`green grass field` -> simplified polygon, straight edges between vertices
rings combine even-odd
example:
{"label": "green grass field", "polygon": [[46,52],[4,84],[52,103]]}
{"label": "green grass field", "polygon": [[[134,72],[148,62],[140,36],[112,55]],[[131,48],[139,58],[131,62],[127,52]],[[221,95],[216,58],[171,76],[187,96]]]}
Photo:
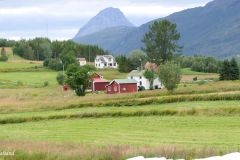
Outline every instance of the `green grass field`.
{"label": "green grass field", "polygon": [[[133,94],[107,95],[103,93],[97,94],[88,93],[85,97],[77,97],[72,90],[63,94],[62,87],[57,85],[56,78],[57,72],[51,71],[42,67],[42,62],[32,62],[16,57],[10,57],[10,62],[0,64],[0,150],[9,149],[15,150],[17,155],[14,159],[46,159],[50,160],[57,159],[61,160],[65,159],[112,160],[120,160],[140,155],[153,156],[164,155],[170,158],[190,158],[209,155],[217,155],[235,151],[239,151],[240,145],[239,137],[240,133],[240,105],[239,101],[240,97],[240,81],[216,81],[219,75],[194,72],[187,68],[182,70],[183,74],[183,81],[175,92],[169,93],[165,90],[146,91]],[[123,78],[127,78],[127,73],[120,73],[116,70],[108,69],[106,70],[98,70],[97,72],[109,80]],[[207,81],[201,84],[193,82],[192,79],[197,76],[201,80],[205,80],[214,79],[214,81]],[[48,80],[49,85],[44,87],[43,83]]]}
{"label": "green grass field", "polygon": [[119,79],[123,79],[127,78],[128,73],[120,73],[118,70],[114,69],[100,69],[96,71],[98,72],[97,73],[101,75],[106,79],[108,80]]}
{"label": "green grass field", "polygon": [[163,144],[177,144],[184,145],[188,147],[208,147],[225,148],[226,146],[233,149],[237,149],[239,146],[240,120],[240,116],[232,117],[203,117],[205,116],[195,117],[190,116],[184,117],[154,117],[150,116],[148,117],[140,117],[114,118],[84,119],[76,120],[78,119],[70,120],[57,120],[20,124],[4,125],[0,127],[0,139],[8,140],[27,141],[31,140],[36,141],[68,142],[80,143],[88,145],[135,145],[146,145],[155,146]]}
{"label": "green grass field", "polygon": [[36,66],[40,66],[40,64],[33,63],[27,62],[0,62],[0,70],[3,69],[14,69],[18,68],[16,69],[23,68],[31,68]]}
{"label": "green grass field", "polygon": [[2,86],[6,87],[7,86],[18,86],[20,82],[23,83],[19,86],[21,87],[21,85],[25,86],[38,87],[42,87],[45,81],[49,82],[49,85],[57,85],[56,78],[57,73],[55,72],[12,72],[10,73],[0,73],[0,87]]}
{"label": "green grass field", "polygon": [[191,68],[185,68],[181,70],[182,72],[182,74],[187,75],[208,75],[212,73],[208,73],[200,72],[192,71]]}

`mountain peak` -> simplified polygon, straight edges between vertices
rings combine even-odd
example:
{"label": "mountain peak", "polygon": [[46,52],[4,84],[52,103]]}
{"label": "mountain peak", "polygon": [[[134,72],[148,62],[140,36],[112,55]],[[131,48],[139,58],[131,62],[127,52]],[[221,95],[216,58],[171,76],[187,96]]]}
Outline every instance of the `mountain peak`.
{"label": "mountain peak", "polygon": [[95,33],[108,28],[123,26],[131,27],[134,25],[132,24],[131,24],[125,16],[121,11],[121,10],[117,8],[110,7],[101,11],[94,17],[84,26],[80,29],[79,33],[77,34],[75,38],[80,37],[82,37],[90,34]]}

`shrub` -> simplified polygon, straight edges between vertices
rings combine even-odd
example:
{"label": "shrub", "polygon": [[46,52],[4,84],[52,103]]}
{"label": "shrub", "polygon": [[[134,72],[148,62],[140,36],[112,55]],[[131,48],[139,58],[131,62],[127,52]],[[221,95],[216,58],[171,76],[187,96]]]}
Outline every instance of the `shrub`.
{"label": "shrub", "polygon": [[193,80],[193,81],[197,81],[198,79],[198,77],[194,77]]}
{"label": "shrub", "polygon": [[49,86],[49,82],[47,81],[45,81],[43,85],[45,86],[43,87],[45,87]]}
{"label": "shrub", "polygon": [[8,57],[5,55],[0,57],[0,61],[4,62],[8,61]]}
{"label": "shrub", "polygon": [[145,87],[143,86],[139,86],[138,89],[140,91],[144,91],[145,89]]}
{"label": "shrub", "polygon": [[23,86],[23,82],[21,81],[17,81],[17,86]]}
{"label": "shrub", "polygon": [[62,72],[59,72],[56,78],[59,85],[63,85],[64,84],[65,76]]}

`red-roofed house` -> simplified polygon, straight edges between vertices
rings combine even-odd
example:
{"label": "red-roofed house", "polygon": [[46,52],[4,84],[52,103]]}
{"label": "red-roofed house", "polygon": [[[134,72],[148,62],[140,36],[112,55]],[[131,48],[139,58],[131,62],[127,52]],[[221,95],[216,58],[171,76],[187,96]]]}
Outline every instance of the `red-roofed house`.
{"label": "red-roofed house", "polygon": [[92,76],[92,91],[94,92],[101,91],[105,91],[106,89],[106,85],[110,84],[109,83],[109,81],[102,78],[104,77],[96,73],[95,72]]}

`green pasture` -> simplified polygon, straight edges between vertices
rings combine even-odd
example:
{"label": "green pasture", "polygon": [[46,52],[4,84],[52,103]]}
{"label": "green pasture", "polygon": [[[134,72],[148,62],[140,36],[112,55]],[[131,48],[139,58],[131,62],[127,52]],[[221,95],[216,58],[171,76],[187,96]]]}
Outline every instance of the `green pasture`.
{"label": "green pasture", "polygon": [[31,68],[36,66],[40,66],[42,64],[38,64],[29,62],[0,62],[0,71],[3,69],[12,69],[27,68]]}
{"label": "green pasture", "polygon": [[110,80],[117,79],[122,79],[127,78],[128,73],[121,73],[116,69],[98,69],[96,72],[104,77],[104,79]]}
{"label": "green pasture", "polygon": [[[239,114],[238,109],[240,112],[240,105],[239,101],[200,101],[198,102],[182,102],[166,104],[152,105],[139,106],[117,107],[87,107],[74,109],[54,110],[50,108],[49,109],[45,111],[25,112],[6,113],[0,114],[0,121],[5,119],[9,119],[28,118],[30,119],[34,117],[41,117],[62,116],[76,114],[93,114],[93,116],[97,113],[115,113],[120,112],[124,113],[141,112],[162,111],[182,111],[182,112],[194,109],[196,113],[204,109],[207,110],[201,114],[205,114],[210,115],[215,113],[212,112],[217,112],[218,110],[219,109],[226,110],[226,113],[219,113],[224,116],[228,115],[227,110],[228,108],[233,110],[235,109],[236,114]],[[67,116],[62,118],[64,119],[68,117]]]}
{"label": "green pasture", "polygon": [[[181,70],[183,75],[207,75],[212,74],[210,73],[206,73],[202,72],[192,71],[191,68],[184,68]],[[215,74],[215,73],[211,73],[213,74]]]}
{"label": "green pasture", "polygon": [[84,119],[62,120],[56,120],[37,122],[33,122],[20,124],[2,125],[0,127],[0,139],[3,140],[30,141],[41,141],[64,142],[71,142],[84,144],[105,145],[146,145],[155,146],[163,144],[177,144],[185,146],[198,147],[216,147],[223,148],[227,147],[232,148],[239,148],[240,144],[239,140],[240,128],[240,117],[204,117],[206,116],[196,117],[191,116],[181,117],[176,116],[174,117],[154,117],[151,116],[147,117],[138,117],[114,118]]}
{"label": "green pasture", "polygon": [[49,84],[50,85],[57,85],[56,77],[57,73],[58,72],[19,72],[1,73],[0,71],[0,87],[7,87],[9,86],[10,88],[13,87],[27,86],[37,87],[41,87],[46,80]]}

